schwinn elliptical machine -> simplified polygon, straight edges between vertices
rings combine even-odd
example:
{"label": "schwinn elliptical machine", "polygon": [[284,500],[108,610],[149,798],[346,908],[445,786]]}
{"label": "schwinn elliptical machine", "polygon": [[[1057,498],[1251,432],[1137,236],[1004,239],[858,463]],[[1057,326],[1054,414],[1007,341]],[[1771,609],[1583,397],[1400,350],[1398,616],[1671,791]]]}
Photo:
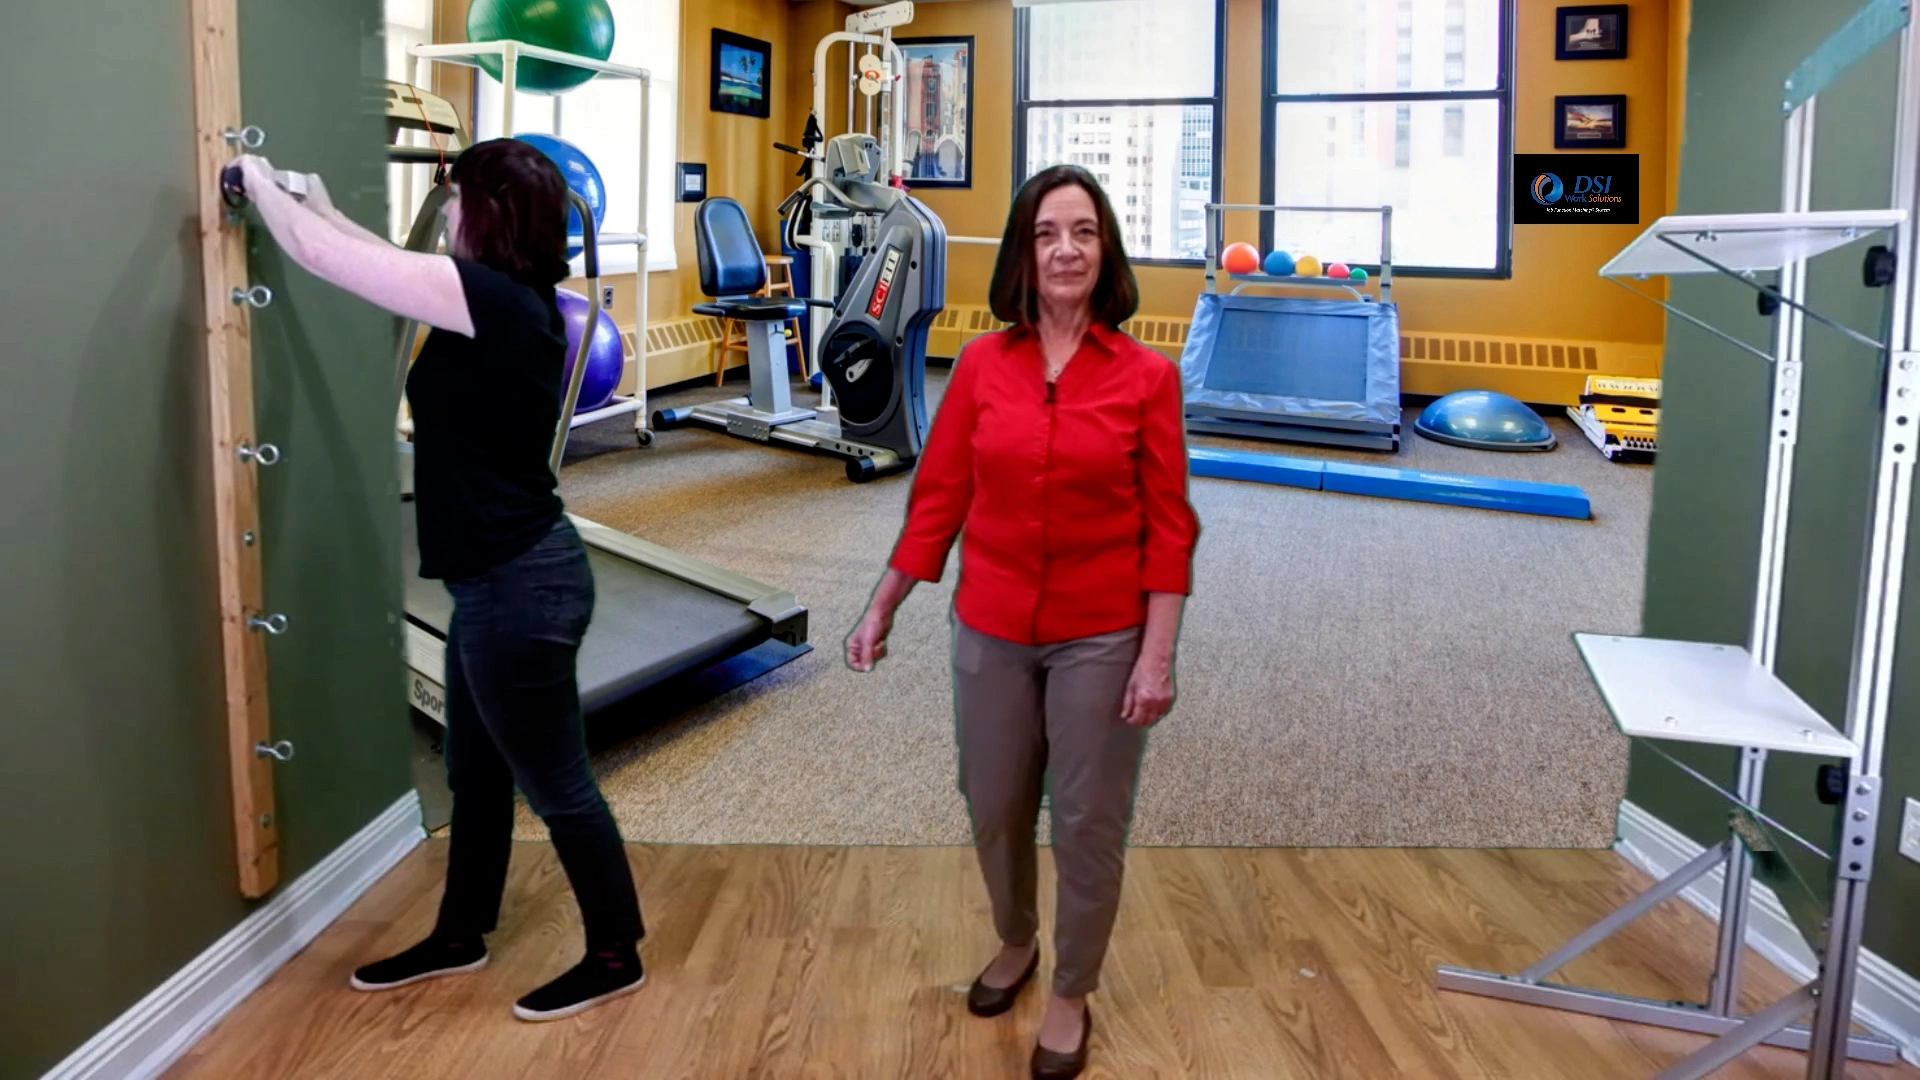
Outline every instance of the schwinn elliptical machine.
{"label": "schwinn elliptical machine", "polygon": [[[826,165],[822,175],[809,177],[781,206],[787,245],[811,252],[812,299],[758,298],[748,295],[765,284],[765,266],[744,211],[732,199],[712,198],[697,208],[695,226],[703,293],[715,299],[692,310],[748,324],[750,397],[656,412],[653,426],[664,430],[696,420],[758,442],[780,442],[842,457],[850,480],[862,482],[911,468],[923,449],[927,426],[924,379],[927,331],[945,301],[946,235],[942,220],[903,189],[880,181],[881,151],[873,136],[853,133],[828,140],[823,157],[787,146],[780,147]],[[832,310],[825,327],[813,335],[814,355],[825,383],[819,411],[792,405],[782,327],[812,307]],[[818,144],[818,126],[810,120],[808,142]]]}

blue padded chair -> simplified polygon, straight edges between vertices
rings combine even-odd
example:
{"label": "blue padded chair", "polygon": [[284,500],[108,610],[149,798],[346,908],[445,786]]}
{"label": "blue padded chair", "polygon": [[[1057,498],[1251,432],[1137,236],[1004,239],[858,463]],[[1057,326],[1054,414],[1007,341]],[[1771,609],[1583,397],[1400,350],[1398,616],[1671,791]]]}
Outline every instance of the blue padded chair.
{"label": "blue padded chair", "polygon": [[786,360],[785,324],[804,315],[810,304],[832,305],[797,297],[753,296],[766,287],[770,273],[745,209],[733,198],[715,196],[701,202],[695,212],[695,246],[702,292],[713,300],[692,306],[693,313],[746,323],[753,407],[777,418],[798,417],[805,411],[791,408]]}
{"label": "blue padded chair", "polygon": [[731,197],[710,197],[697,206],[695,217],[696,250],[702,291],[715,302],[695,305],[694,313],[751,321],[782,321],[803,315],[808,304],[803,298],[755,297],[769,282],[768,268],[745,209]]}

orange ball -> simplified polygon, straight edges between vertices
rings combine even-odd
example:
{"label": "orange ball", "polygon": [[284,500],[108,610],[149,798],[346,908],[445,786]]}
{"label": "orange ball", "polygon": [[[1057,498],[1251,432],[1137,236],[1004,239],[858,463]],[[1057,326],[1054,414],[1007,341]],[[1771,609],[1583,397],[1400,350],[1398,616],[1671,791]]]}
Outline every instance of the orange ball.
{"label": "orange ball", "polygon": [[1227,246],[1221,253],[1221,265],[1229,274],[1249,274],[1257,272],[1261,262],[1259,253],[1252,245],[1242,242],[1237,242]]}

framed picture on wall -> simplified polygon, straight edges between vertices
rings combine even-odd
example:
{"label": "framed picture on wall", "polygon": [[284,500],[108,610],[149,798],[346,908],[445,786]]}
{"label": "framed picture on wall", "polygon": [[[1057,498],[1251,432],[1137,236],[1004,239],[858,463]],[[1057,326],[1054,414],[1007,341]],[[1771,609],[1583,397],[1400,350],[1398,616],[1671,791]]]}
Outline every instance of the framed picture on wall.
{"label": "framed picture on wall", "polygon": [[712,32],[712,61],[711,110],[761,118],[770,117],[770,87],[771,43],[717,28]]}
{"label": "framed picture on wall", "polygon": [[895,38],[905,57],[907,69],[900,83],[906,119],[907,183],[920,187],[971,188],[971,132],[973,36]]}
{"label": "framed picture on wall", "polygon": [[1597,60],[1624,59],[1627,54],[1627,32],[1628,4],[1574,6],[1558,7],[1556,14],[1556,60]]}
{"label": "framed picture on wall", "polygon": [[1557,149],[1616,149],[1625,147],[1626,95],[1567,95],[1554,98],[1555,133],[1554,144]]}

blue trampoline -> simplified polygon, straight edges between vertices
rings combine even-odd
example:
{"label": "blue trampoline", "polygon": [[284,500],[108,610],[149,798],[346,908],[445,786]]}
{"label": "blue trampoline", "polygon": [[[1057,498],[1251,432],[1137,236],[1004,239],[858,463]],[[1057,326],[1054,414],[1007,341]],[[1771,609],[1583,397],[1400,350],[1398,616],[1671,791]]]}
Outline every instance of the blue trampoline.
{"label": "blue trampoline", "polygon": [[[1311,207],[1210,205],[1207,286],[1198,299],[1181,360],[1187,427],[1195,432],[1396,452],[1399,448],[1401,411],[1397,307],[1391,301],[1390,207]],[[1263,212],[1346,213],[1380,216],[1380,272],[1370,281],[1378,290],[1377,301],[1350,279],[1257,273],[1228,275],[1238,282],[1229,293],[1217,291],[1217,247],[1223,234],[1223,211],[1231,209]],[[1249,286],[1288,286],[1345,292],[1349,299],[1243,293]]]}

